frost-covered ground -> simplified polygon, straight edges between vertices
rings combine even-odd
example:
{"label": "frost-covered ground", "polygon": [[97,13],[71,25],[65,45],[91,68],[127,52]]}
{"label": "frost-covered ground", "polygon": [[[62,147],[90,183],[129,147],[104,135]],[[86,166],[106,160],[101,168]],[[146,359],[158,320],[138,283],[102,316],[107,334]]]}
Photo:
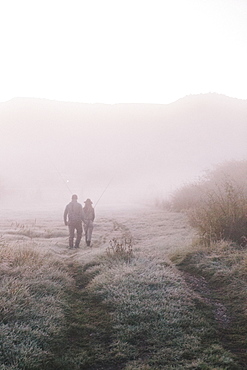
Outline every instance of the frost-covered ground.
{"label": "frost-covered ground", "polygon": [[[63,340],[65,348],[49,352],[52,359],[47,363],[47,369],[55,368],[52,363],[63,363],[63,369],[91,369],[106,368],[110,364],[118,364],[119,368],[128,370],[161,368],[168,369],[195,369],[204,368],[233,369],[234,361],[215,336],[215,330],[200,297],[188,285],[183,275],[170,260],[171,256],[178,255],[190,247],[195,237],[194,231],[190,228],[184,215],[149,207],[104,209],[100,207],[96,211],[96,216],[91,247],[87,247],[83,237],[79,250],[68,250],[68,229],[63,222],[63,209],[49,211],[3,211],[0,217],[0,233],[2,252],[0,270],[3,276],[2,295],[6,322],[0,343],[7,343],[2,360],[11,364],[10,370],[21,368],[16,365],[29,358],[35,363],[44,363],[46,356],[43,346],[39,347],[34,329],[38,326],[44,332],[39,340],[48,335],[51,339],[51,348],[59,338]],[[129,260],[107,253],[112,239],[123,240],[130,240],[133,247],[133,256]],[[10,359],[8,349],[13,347],[13,343],[17,343],[15,355]],[[55,330],[58,337],[54,342],[49,334]],[[77,331],[70,334],[66,328],[74,329],[76,323]],[[75,299],[66,299],[69,290]],[[71,310],[68,318],[63,306]],[[108,340],[101,339],[99,328]],[[75,344],[70,351],[71,335]],[[36,308],[36,302],[46,304]],[[30,311],[34,313],[32,322],[30,318]],[[37,348],[40,349],[40,356],[36,356]],[[49,299],[49,311],[45,308]],[[22,349],[25,343],[25,354]],[[14,310],[11,302],[15,302]],[[102,317],[101,309],[105,310]]]}
{"label": "frost-covered ground", "polygon": [[163,257],[167,254],[191,244],[194,234],[192,230],[187,223],[186,217],[178,213],[173,213],[149,207],[141,207],[138,209],[128,208],[112,209],[96,209],[96,216],[93,233],[92,242],[92,247],[86,247],[83,235],[79,251],[68,250],[68,229],[63,223],[63,209],[56,211],[33,211],[28,210],[20,211],[3,210],[0,217],[0,237],[9,244],[31,246],[36,248],[49,250],[66,258],[76,255],[76,259],[90,259],[94,256],[103,253],[108,246],[111,239],[116,238],[131,238],[134,250],[138,253],[145,253],[146,256],[162,253]]}

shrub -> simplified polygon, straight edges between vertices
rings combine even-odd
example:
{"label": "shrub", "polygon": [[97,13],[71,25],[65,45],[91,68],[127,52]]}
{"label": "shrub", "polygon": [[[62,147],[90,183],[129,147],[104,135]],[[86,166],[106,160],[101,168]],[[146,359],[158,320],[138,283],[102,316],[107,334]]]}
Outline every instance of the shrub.
{"label": "shrub", "polygon": [[201,202],[207,201],[209,193],[217,192],[224,187],[226,183],[230,183],[237,189],[241,190],[242,195],[247,196],[247,160],[242,161],[229,161],[216,166],[212,171],[207,171],[204,176],[197,182],[186,184],[174,192],[171,199],[172,208],[176,211],[182,211],[190,209],[196,207],[200,206]]}
{"label": "shrub", "polygon": [[172,206],[175,211],[187,211],[191,225],[197,229],[202,240],[207,244],[211,242],[223,239],[233,241],[243,245],[247,245],[247,161],[231,161],[219,165],[202,179],[198,183],[188,184],[174,192],[172,200]]}
{"label": "shrub", "polygon": [[227,240],[231,240],[240,244],[247,233],[247,198],[243,191],[235,184],[228,181],[222,184],[221,184],[214,190],[209,191],[203,202],[192,209],[188,212],[191,225],[197,229],[201,238],[208,244],[212,241],[215,241],[223,239]]}
{"label": "shrub", "polygon": [[204,194],[202,184],[198,183],[194,183],[192,184],[187,184],[185,185],[181,188],[176,190],[173,194],[171,202],[172,204],[172,209],[175,211],[182,211],[187,210],[194,207],[202,201]]}

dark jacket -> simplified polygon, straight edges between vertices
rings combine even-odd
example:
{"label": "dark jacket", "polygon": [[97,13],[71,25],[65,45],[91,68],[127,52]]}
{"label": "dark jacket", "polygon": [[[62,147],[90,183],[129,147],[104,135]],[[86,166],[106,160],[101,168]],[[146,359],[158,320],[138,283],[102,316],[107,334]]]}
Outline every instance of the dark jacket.
{"label": "dark jacket", "polygon": [[67,220],[70,223],[79,222],[83,220],[83,209],[81,204],[76,201],[72,200],[66,207],[64,213],[64,223],[67,224]]}
{"label": "dark jacket", "polygon": [[89,206],[84,206],[83,209],[83,214],[84,222],[89,221],[94,221],[95,216],[95,212],[93,207],[91,205]]}

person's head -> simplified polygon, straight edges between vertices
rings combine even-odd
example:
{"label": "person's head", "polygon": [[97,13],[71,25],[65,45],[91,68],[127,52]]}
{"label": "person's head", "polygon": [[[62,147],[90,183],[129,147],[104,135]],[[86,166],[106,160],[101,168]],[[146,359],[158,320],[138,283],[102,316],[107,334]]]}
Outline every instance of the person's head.
{"label": "person's head", "polygon": [[92,205],[93,202],[88,198],[88,199],[85,200],[87,201],[84,201],[86,207],[87,206]]}
{"label": "person's head", "polygon": [[72,201],[77,201],[78,197],[75,193],[73,196],[72,194]]}

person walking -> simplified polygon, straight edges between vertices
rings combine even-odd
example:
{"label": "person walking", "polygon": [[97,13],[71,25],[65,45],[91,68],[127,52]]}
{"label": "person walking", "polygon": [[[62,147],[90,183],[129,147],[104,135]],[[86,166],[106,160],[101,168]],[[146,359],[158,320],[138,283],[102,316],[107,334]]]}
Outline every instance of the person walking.
{"label": "person walking", "polygon": [[[78,196],[74,194],[71,201],[66,207],[64,211],[64,222],[67,227],[68,225],[69,231],[69,248],[79,248],[80,243],[82,235],[82,229],[83,213],[83,209],[81,204],[77,202]],[[75,244],[74,246],[75,229],[76,231],[76,239]]]}
{"label": "person walking", "polygon": [[92,245],[91,244],[92,233],[94,225],[93,224],[95,217],[95,211],[92,205],[93,202],[89,199],[88,198],[85,202],[84,201],[85,205],[83,208],[83,216],[84,226],[86,245],[88,246]]}

